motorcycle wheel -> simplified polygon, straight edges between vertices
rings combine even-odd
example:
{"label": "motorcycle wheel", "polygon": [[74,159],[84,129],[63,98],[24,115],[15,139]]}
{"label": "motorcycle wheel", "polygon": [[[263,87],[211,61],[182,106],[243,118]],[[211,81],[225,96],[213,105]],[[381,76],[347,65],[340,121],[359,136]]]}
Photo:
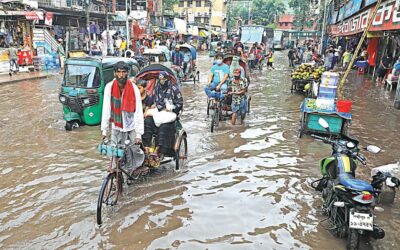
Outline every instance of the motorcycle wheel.
{"label": "motorcycle wheel", "polygon": [[349,250],[355,250],[359,249],[360,237],[359,233],[354,229],[349,229],[347,240],[346,249]]}

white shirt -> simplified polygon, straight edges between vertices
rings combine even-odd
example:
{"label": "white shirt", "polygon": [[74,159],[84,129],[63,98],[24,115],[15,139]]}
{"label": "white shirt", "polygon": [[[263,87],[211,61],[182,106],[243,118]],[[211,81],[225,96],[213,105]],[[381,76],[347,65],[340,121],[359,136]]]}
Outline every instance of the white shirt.
{"label": "white shirt", "polygon": [[[139,90],[135,84],[131,83],[133,86],[136,102],[136,110],[133,115],[129,115],[129,113],[123,111],[122,114],[123,128],[116,127],[112,122],[112,129],[118,130],[120,131],[127,132],[135,130],[136,134],[136,138],[141,138],[144,132],[144,121],[142,103],[140,94]],[[104,90],[104,94],[102,114],[101,129],[103,135],[107,135],[109,129],[109,125],[111,116],[111,90],[112,84],[114,80],[107,84]],[[123,91],[121,98],[123,97],[124,93]]]}

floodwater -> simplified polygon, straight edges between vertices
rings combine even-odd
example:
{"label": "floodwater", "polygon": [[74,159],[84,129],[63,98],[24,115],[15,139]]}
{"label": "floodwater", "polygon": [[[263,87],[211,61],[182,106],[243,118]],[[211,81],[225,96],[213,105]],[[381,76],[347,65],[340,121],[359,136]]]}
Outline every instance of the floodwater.
{"label": "floodwater", "polygon": [[[252,97],[251,112],[243,125],[232,126],[229,121],[222,122],[214,133],[210,133],[210,120],[206,114],[206,100],[203,89],[211,62],[207,55],[201,55],[198,62],[201,72],[201,84],[194,86],[189,83],[181,87],[185,100],[185,110],[182,116],[182,123],[188,134],[189,154],[187,170],[175,173],[169,164],[146,179],[126,188],[115,211],[99,229],[95,220],[97,199],[102,179],[106,172],[107,159],[97,154],[96,147],[101,138],[99,127],[83,127],[71,132],[64,131],[61,106],[57,99],[61,76],[41,80],[0,86],[0,221],[0,248],[51,249],[63,248],[72,249],[124,248],[133,249],[345,249],[345,240],[335,238],[325,228],[324,217],[319,209],[320,196],[311,189],[309,183],[319,177],[318,160],[330,153],[330,147],[307,137],[298,139],[301,95],[290,93],[290,81],[285,52],[276,52],[276,69],[253,73],[249,92]],[[353,102],[353,121],[349,132],[360,140],[361,145],[374,144],[382,148],[382,152],[376,155],[363,151],[370,163],[366,167],[360,167],[358,171],[364,178],[368,178],[371,167],[400,161],[400,111],[393,109],[393,95],[363,76],[353,76],[346,88],[346,94]],[[362,245],[366,249],[393,249],[400,245],[400,240],[396,235],[400,221],[399,198],[394,205],[383,206],[385,211],[377,215],[376,222],[386,230],[386,239]]]}

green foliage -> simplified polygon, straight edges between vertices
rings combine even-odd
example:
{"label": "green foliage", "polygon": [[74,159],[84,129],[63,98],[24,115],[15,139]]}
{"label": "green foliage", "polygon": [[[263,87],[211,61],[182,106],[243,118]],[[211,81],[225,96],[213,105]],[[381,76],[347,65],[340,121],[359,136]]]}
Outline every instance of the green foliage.
{"label": "green foliage", "polygon": [[285,12],[286,11],[286,7],[282,0],[254,0],[253,3],[252,7],[252,11],[253,23],[261,25],[268,25],[274,23],[275,23],[276,16],[281,14]]}
{"label": "green foliage", "polygon": [[310,27],[312,26],[312,21],[309,20],[309,12],[310,4],[309,0],[289,0],[289,6],[294,10],[295,14],[294,26],[300,29],[301,30],[303,30],[305,26]]}
{"label": "green foliage", "polygon": [[163,0],[163,10],[173,10],[173,6],[179,3],[179,0]]}

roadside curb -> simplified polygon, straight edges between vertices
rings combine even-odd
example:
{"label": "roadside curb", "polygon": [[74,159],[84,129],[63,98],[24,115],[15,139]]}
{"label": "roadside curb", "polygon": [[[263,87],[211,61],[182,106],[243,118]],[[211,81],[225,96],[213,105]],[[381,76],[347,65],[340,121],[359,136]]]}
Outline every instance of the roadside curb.
{"label": "roadside curb", "polygon": [[24,81],[40,79],[46,78],[50,76],[51,75],[41,75],[37,76],[29,76],[25,78],[12,79],[11,76],[9,80],[1,81],[0,79],[0,85],[10,84],[19,82]]}

